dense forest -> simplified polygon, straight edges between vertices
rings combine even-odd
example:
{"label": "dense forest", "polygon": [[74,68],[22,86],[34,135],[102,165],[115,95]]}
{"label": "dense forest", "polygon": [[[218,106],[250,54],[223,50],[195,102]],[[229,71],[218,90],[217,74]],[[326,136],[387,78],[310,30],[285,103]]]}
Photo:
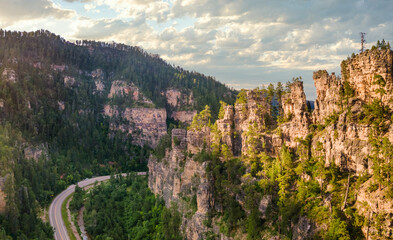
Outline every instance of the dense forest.
{"label": "dense forest", "polygon": [[156,198],[150,191],[147,186],[147,178],[143,176],[131,176],[113,178],[108,182],[100,185],[88,192],[84,194],[84,204],[86,208],[84,215],[85,226],[92,239],[158,239],[165,239],[169,240],[182,239],[180,233],[179,229],[181,222],[180,214],[174,205],[170,208],[165,208],[163,201]]}
{"label": "dense forest", "polygon": [[[15,32],[0,30],[0,133],[1,137],[0,180],[4,180],[4,190],[7,204],[5,214],[0,216],[0,234],[15,239],[53,239],[52,229],[41,220],[42,212],[48,205],[55,195],[70,185],[85,178],[119,172],[147,171],[147,159],[151,150],[148,146],[134,146],[132,137],[120,131],[110,130],[110,120],[102,114],[104,105],[111,102],[107,97],[112,81],[119,79],[133,84],[140,88],[144,96],[152,100],[155,106],[171,110],[162,92],[170,88],[191,91],[195,100],[191,109],[201,110],[209,102],[217,116],[221,100],[234,101],[235,92],[212,78],[196,72],[191,72],[167,63],[156,55],[150,54],[137,47],[127,46],[123,44],[82,41],[71,43],[52,33],[42,30],[34,32]],[[96,94],[96,84],[90,73],[97,69],[102,69],[105,88],[103,94]],[[39,159],[26,159],[27,148],[42,153]],[[64,83],[65,75],[78,80],[76,84],[71,86]],[[168,124],[174,124],[174,120],[168,119]]]}

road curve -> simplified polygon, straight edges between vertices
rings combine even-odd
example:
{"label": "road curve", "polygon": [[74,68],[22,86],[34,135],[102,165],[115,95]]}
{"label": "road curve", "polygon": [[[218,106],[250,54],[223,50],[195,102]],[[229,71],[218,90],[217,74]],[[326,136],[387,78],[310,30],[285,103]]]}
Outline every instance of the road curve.
{"label": "road curve", "polygon": [[[65,199],[75,191],[75,185],[72,185],[58,195],[52,202],[49,208],[49,218],[50,224],[54,229],[54,236],[56,240],[70,240],[61,214],[61,208],[63,203]],[[78,186],[82,188],[92,184],[110,179],[110,176],[102,176],[88,179],[78,182]],[[146,175],[146,172],[138,172],[137,175]],[[126,173],[121,175],[126,176]]]}

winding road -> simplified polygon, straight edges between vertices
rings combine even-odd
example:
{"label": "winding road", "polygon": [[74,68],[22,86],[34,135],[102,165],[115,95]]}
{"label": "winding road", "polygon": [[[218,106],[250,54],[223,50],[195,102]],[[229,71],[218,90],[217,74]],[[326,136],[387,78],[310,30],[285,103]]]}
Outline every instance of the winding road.
{"label": "winding road", "polygon": [[[75,191],[75,185],[72,185],[62,192],[54,199],[49,208],[49,218],[50,224],[54,229],[54,236],[56,240],[70,240],[62,217],[61,208],[63,203],[65,199]],[[110,179],[110,176],[101,176],[84,180],[77,183],[79,187],[83,188],[96,182],[101,182]],[[138,172],[137,175],[146,175],[146,172]],[[126,173],[121,175],[126,176]]]}

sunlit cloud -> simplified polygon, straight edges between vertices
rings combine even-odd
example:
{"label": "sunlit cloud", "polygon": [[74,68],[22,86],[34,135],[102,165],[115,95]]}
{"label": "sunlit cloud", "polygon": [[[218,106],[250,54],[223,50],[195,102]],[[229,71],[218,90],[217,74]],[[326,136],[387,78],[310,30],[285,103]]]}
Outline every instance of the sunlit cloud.
{"label": "sunlit cloud", "polygon": [[10,29],[29,31],[44,28],[70,39],[90,39],[102,41],[113,41],[140,46],[152,53],[157,53],[167,61],[191,70],[195,70],[215,76],[218,80],[237,88],[245,88],[264,85],[280,81],[285,82],[296,76],[303,75],[306,93],[309,98],[315,98],[312,79],[312,72],[321,69],[339,72],[340,61],[360,49],[359,32],[367,32],[368,48],[379,39],[384,38],[389,41],[393,39],[392,18],[393,5],[389,0],[375,1],[371,0],[347,1],[338,0],[316,1],[292,1],[218,0],[214,1],[206,0],[20,0],[10,1],[0,0],[0,27]]}

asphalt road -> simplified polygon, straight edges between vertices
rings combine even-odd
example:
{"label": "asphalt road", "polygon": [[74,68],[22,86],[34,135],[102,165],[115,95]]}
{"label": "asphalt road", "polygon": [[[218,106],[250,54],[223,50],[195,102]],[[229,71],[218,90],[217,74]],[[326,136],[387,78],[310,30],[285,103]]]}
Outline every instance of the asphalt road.
{"label": "asphalt road", "polygon": [[[54,199],[49,208],[49,218],[50,224],[54,229],[54,236],[56,240],[68,240],[70,239],[67,232],[61,213],[61,208],[64,201],[67,197],[73,193],[75,189],[75,185],[72,185],[62,192]],[[82,188],[92,184],[110,179],[110,176],[102,176],[88,179],[78,182],[78,186]],[[146,172],[140,172],[136,175],[146,175]],[[121,174],[124,176],[127,174]]]}

